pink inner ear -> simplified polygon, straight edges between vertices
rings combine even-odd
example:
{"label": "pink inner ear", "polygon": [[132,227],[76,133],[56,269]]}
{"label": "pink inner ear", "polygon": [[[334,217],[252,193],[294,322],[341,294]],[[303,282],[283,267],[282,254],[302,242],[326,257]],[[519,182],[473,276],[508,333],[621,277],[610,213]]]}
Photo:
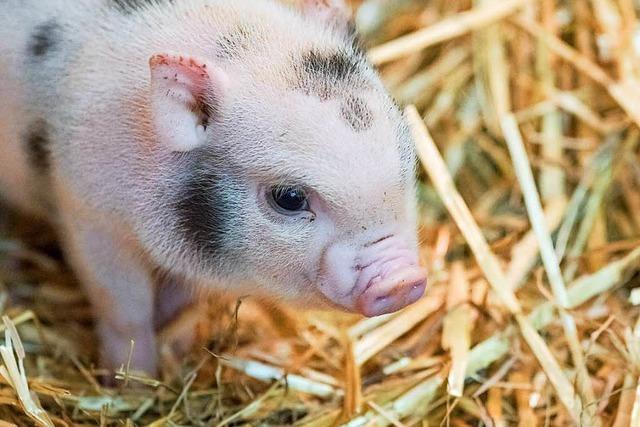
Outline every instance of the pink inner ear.
{"label": "pink inner ear", "polygon": [[227,81],[225,73],[218,68],[209,66],[203,61],[191,57],[167,54],[158,54],[151,57],[149,61],[151,78],[150,93],[150,104],[158,140],[172,151],[189,151],[203,144],[206,140],[206,124],[211,110],[209,102],[220,102]]}
{"label": "pink inner ear", "polygon": [[202,100],[201,99],[210,83],[210,77],[206,64],[196,59],[177,55],[157,54],[150,58],[149,63],[151,70],[151,76],[153,81],[161,86],[178,89],[171,94],[183,98],[183,102],[192,103]]}

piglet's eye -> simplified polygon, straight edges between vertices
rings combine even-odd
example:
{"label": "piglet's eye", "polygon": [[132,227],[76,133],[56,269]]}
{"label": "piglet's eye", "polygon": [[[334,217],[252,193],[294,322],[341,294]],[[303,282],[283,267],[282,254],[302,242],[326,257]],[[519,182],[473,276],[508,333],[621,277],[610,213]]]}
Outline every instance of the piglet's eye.
{"label": "piglet's eye", "polygon": [[308,210],[309,207],[307,195],[303,188],[296,186],[276,186],[271,189],[271,198],[275,209],[284,214],[289,214],[289,215],[303,211]]}

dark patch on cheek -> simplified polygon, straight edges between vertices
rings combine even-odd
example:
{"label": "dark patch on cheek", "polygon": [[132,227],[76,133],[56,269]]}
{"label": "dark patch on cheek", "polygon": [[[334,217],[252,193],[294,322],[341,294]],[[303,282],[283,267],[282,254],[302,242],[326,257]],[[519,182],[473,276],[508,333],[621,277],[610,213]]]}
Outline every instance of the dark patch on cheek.
{"label": "dark patch on cheek", "polygon": [[184,236],[193,246],[193,247],[207,256],[218,256],[224,249],[224,242],[229,230],[229,222],[233,215],[233,207],[231,201],[227,200],[221,190],[225,183],[225,178],[221,175],[216,173],[214,167],[196,163],[195,167],[190,168],[190,174],[177,191],[172,207],[177,219],[178,232]]}
{"label": "dark patch on cheek", "polygon": [[371,110],[361,98],[354,96],[349,96],[345,101],[341,107],[341,116],[355,132],[364,132],[372,127],[374,118]]}
{"label": "dark patch on cheek", "polygon": [[36,26],[30,38],[29,42],[28,49],[32,56],[37,57],[43,57],[56,48],[60,40],[60,34],[61,30],[60,25],[53,19]]}
{"label": "dark patch on cheek", "polygon": [[47,174],[50,168],[50,133],[47,123],[43,120],[38,120],[30,125],[25,138],[25,146],[30,164],[39,174]]}
{"label": "dark patch on cheek", "polygon": [[147,8],[161,5],[165,3],[170,4],[175,0],[107,0],[109,6],[113,8],[126,15],[128,15]]}

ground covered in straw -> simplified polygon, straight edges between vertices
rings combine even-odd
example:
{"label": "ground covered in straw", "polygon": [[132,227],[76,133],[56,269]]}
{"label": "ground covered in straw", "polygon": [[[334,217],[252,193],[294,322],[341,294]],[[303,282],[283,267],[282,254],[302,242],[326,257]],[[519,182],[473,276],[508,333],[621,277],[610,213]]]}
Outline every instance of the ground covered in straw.
{"label": "ground covered in straw", "polygon": [[[382,71],[387,85],[407,111],[421,161],[420,210],[424,262],[430,270],[430,290],[420,302],[399,313],[368,320],[334,313],[304,313],[251,300],[202,303],[162,332],[163,373],[156,379],[137,377],[124,368],[114,389],[100,386],[92,314],[49,231],[11,213],[0,219],[0,310],[3,314],[0,386],[0,427],[35,425],[191,425],[195,426],[284,425],[327,426],[500,425],[640,425],[640,296],[637,273],[640,262],[640,168],[638,153],[640,114],[640,24],[633,0],[452,0],[367,0],[358,11],[358,24],[372,60]],[[195,327],[199,343],[186,361],[172,357],[171,342]]]}

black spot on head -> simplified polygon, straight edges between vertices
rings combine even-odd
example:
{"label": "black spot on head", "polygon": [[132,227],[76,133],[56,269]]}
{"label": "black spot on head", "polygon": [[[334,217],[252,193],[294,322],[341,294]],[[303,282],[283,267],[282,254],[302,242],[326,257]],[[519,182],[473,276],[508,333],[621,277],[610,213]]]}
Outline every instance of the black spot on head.
{"label": "black spot on head", "polygon": [[373,124],[373,114],[369,107],[366,104],[363,99],[355,96],[348,96],[341,107],[341,116],[355,132],[362,132],[371,128]]}
{"label": "black spot on head", "polygon": [[114,8],[124,14],[131,14],[138,11],[143,10],[150,7],[160,5],[164,3],[172,3],[174,0],[107,0],[110,7]]}
{"label": "black spot on head", "polygon": [[188,166],[188,176],[175,191],[173,210],[176,214],[178,230],[194,248],[206,257],[215,257],[224,252],[226,236],[230,229],[230,223],[234,215],[234,205],[232,201],[228,200],[229,188],[225,189],[229,182],[229,178],[220,173],[215,160],[212,160],[208,153],[201,151],[188,153],[195,156]]}
{"label": "black spot on head", "polygon": [[317,77],[322,77],[339,81],[345,80],[359,71],[360,63],[343,51],[326,54],[321,53],[317,51],[310,51],[303,58],[303,65],[304,69],[309,75],[313,75]]}
{"label": "black spot on head", "polygon": [[36,57],[40,57],[44,56],[56,47],[60,38],[61,26],[53,19],[36,26],[29,41],[28,49],[31,54]]}
{"label": "black spot on head", "polygon": [[31,125],[27,132],[25,139],[25,148],[26,148],[29,161],[34,169],[40,173],[45,174],[47,173],[50,167],[50,138],[48,124],[43,120],[38,120],[31,124]]}
{"label": "black spot on head", "polygon": [[254,39],[256,34],[247,27],[242,25],[220,37],[217,44],[219,48],[217,56],[222,59],[231,59],[239,57],[250,49],[252,40],[252,34]]}
{"label": "black spot on head", "polygon": [[339,87],[343,87],[347,84],[361,84],[363,63],[359,57],[351,52],[347,52],[343,50],[330,52],[322,52],[314,49],[304,54],[301,59],[300,63],[296,66],[297,72],[298,86],[308,94],[312,94],[317,96],[324,100],[334,97]]}
{"label": "black spot on head", "polygon": [[353,55],[350,55],[344,51],[332,52],[326,53],[315,50],[313,50],[303,55],[302,62],[302,70],[307,76],[318,79],[323,79],[338,82],[347,80],[351,77],[358,74],[360,70],[361,64]]}

